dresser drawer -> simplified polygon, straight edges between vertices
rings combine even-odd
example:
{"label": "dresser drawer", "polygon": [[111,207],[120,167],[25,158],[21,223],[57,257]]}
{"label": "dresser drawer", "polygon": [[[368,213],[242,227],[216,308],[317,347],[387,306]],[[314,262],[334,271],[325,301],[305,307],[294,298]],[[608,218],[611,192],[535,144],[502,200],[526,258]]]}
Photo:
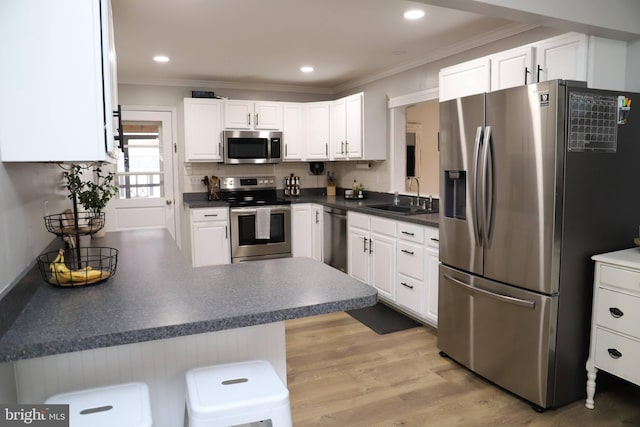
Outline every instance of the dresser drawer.
{"label": "dresser drawer", "polygon": [[634,336],[640,339],[640,297],[636,297],[607,289],[599,288],[597,292],[596,323],[599,325],[625,334]]}
{"label": "dresser drawer", "polygon": [[401,274],[397,274],[396,298],[396,302],[401,305],[423,315],[423,309],[425,297],[424,296],[424,284],[423,282]]}
{"label": "dresser drawer", "polygon": [[348,212],[348,227],[357,227],[362,229],[369,230],[370,226],[370,217],[371,216],[353,212]]}
{"label": "dresser drawer", "polygon": [[424,250],[423,246],[419,246],[408,242],[398,241],[397,246],[397,272],[412,277],[418,280],[424,280]]}
{"label": "dresser drawer", "polygon": [[600,271],[599,284],[604,285],[621,288],[640,293],[640,272],[617,267],[613,267],[608,265],[602,265]]}
{"label": "dresser drawer", "polygon": [[402,239],[422,244],[424,243],[424,227],[419,225],[403,222],[398,222],[398,237]]}
{"label": "dresser drawer", "polygon": [[426,227],[425,230],[425,241],[427,246],[437,249],[439,249],[439,229],[430,227]]}
{"label": "dresser drawer", "polygon": [[378,217],[371,217],[371,221],[370,230],[373,232],[384,234],[389,236],[396,237],[396,222],[397,221]]}
{"label": "dresser drawer", "polygon": [[198,208],[191,210],[191,220],[195,222],[208,221],[228,221],[228,208],[213,208],[215,209],[207,208]]}
{"label": "dresser drawer", "polygon": [[640,359],[640,342],[604,330],[596,327],[595,364],[598,368],[640,385],[640,369],[638,369],[638,362]]}

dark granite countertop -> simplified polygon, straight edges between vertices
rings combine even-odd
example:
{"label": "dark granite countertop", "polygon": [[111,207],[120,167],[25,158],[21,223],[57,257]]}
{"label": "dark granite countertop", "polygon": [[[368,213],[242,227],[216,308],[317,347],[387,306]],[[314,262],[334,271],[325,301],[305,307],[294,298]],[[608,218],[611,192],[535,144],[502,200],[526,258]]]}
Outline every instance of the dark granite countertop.
{"label": "dark granite countertop", "polygon": [[34,287],[35,291],[28,302],[0,339],[0,362],[4,362],[96,348],[230,329],[365,307],[376,304],[377,293],[374,289],[325,264],[306,258],[288,258],[222,266],[191,268],[166,229],[107,233],[105,238],[91,241],[95,245],[119,248],[117,273],[107,281],[93,286],[70,288],[58,288],[45,283],[36,270],[27,274],[17,286]]}
{"label": "dark granite countertop", "polygon": [[[335,207],[371,215],[375,215],[392,219],[439,228],[439,213],[403,215],[378,209],[371,208],[372,205],[378,205],[382,203],[391,203],[393,196],[388,194],[380,193],[370,195],[373,197],[362,200],[345,199],[342,195],[334,196],[326,196],[317,191],[310,191],[300,197],[291,198],[292,204],[299,203],[313,203],[331,207]],[[184,204],[190,208],[224,207],[229,205],[221,201],[207,201],[206,193],[184,193]],[[406,200],[406,195],[401,197]]]}

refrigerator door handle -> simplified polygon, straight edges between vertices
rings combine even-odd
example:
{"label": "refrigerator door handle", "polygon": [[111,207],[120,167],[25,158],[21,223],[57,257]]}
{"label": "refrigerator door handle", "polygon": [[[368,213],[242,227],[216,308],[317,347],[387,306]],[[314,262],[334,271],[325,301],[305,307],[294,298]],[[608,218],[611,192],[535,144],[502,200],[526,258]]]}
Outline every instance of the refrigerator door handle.
{"label": "refrigerator door handle", "polygon": [[480,200],[478,192],[479,176],[480,153],[483,136],[483,127],[478,126],[476,132],[474,144],[475,145],[474,154],[474,181],[473,179],[474,187],[472,195],[473,210],[474,208],[473,215],[474,233],[477,245],[482,246],[482,238],[483,233],[480,224],[480,218],[479,216],[480,208],[479,204]]}
{"label": "refrigerator door handle", "polygon": [[493,208],[492,204],[493,196],[493,190],[489,188],[492,184],[493,180],[489,184],[489,162],[491,155],[491,138],[492,130],[491,126],[485,126],[484,139],[482,150],[482,172],[481,183],[482,193],[481,202],[482,206],[480,210],[481,212],[482,230],[484,243],[488,248],[490,245],[490,225],[493,213]]}
{"label": "refrigerator door handle", "polygon": [[448,274],[444,274],[444,278],[445,278],[455,284],[462,287],[471,293],[484,296],[508,303],[532,309],[535,309],[535,301],[522,299],[499,294],[482,289],[474,287],[462,281],[455,278]]}

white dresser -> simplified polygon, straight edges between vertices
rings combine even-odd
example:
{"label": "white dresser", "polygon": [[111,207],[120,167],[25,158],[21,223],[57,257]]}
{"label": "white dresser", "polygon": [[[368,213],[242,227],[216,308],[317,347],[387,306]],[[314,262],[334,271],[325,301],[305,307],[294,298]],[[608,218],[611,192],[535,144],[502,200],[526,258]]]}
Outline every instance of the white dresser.
{"label": "white dresser", "polygon": [[591,258],[596,262],[595,271],[590,353],[586,364],[587,374],[587,397],[585,406],[590,409],[594,409],[594,398],[596,386],[596,377],[598,369],[606,371],[630,382],[640,385],[640,248],[633,248],[619,251],[596,255]]}

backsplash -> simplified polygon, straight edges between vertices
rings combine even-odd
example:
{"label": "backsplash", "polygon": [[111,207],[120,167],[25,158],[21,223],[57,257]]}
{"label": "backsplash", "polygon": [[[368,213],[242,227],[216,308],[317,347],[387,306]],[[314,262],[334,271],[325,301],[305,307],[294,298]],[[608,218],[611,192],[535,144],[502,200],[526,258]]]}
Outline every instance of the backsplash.
{"label": "backsplash", "polygon": [[[326,186],[327,179],[326,178],[327,168],[331,163],[325,162],[325,172],[321,175],[313,175],[309,173],[309,163],[294,162],[296,163],[285,163],[265,165],[232,165],[220,163],[185,163],[183,167],[184,193],[199,192],[206,191],[206,186],[200,180],[207,176],[215,175],[219,177],[234,176],[249,176],[274,175],[276,178],[277,188],[284,188],[284,178],[292,173],[300,178],[300,182],[301,188],[309,188],[322,187]],[[192,182],[192,178],[198,179],[197,183]]]}
{"label": "backsplash", "polygon": [[[183,193],[206,192],[206,186],[200,181],[206,176],[214,175],[219,177],[232,176],[248,176],[275,175],[278,188],[284,188],[284,178],[292,173],[301,178],[300,188],[316,188],[325,187],[327,182],[327,172],[332,171],[335,175],[338,187],[345,188],[351,188],[354,179],[363,184],[367,191],[389,192],[388,162],[361,162],[324,162],[325,169],[322,175],[312,175],[309,170],[309,162],[285,162],[277,164],[263,165],[234,165],[219,163],[183,163]],[[371,166],[363,169],[357,164]]]}

